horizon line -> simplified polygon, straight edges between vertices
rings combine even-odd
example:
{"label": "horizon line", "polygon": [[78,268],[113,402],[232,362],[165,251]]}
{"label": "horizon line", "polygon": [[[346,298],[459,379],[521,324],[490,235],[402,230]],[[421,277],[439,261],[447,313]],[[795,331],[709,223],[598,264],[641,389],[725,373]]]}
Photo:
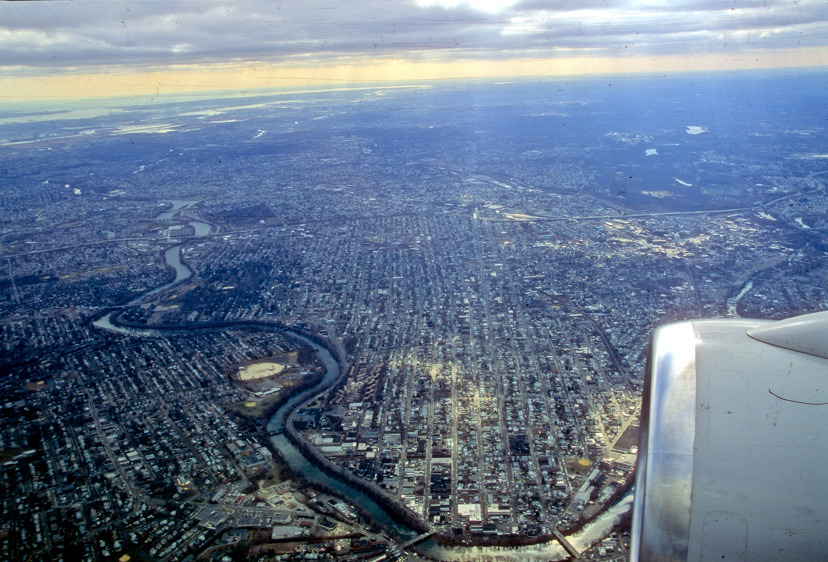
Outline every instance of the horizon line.
{"label": "horizon line", "polygon": [[745,65],[742,58],[718,60],[718,65],[706,58],[677,56],[623,58],[607,57],[581,57],[562,59],[459,60],[447,62],[435,62],[386,60],[363,65],[343,64],[328,66],[285,67],[268,63],[220,63],[205,65],[179,65],[150,70],[131,71],[123,67],[105,68],[76,72],[62,72],[51,75],[0,75],[0,104],[20,104],[136,97],[170,98],[180,96],[214,97],[223,95],[229,97],[386,87],[416,87],[419,83],[431,84],[454,81],[497,81],[582,79],[624,76],[668,76],[779,71],[814,72],[828,70],[828,54],[821,49],[807,50],[811,56],[788,57],[776,52],[753,65]]}

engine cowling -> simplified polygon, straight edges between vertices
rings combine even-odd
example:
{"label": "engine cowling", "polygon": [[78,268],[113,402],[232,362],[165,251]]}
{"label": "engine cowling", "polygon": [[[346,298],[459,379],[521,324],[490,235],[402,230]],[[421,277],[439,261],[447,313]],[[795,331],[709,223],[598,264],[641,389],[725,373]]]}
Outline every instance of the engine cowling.
{"label": "engine cowling", "polygon": [[695,320],[668,324],[655,330],[651,339],[644,396],[633,518],[631,560],[828,560],[828,437],[824,429],[828,420],[828,311],[777,322],[739,319]]}

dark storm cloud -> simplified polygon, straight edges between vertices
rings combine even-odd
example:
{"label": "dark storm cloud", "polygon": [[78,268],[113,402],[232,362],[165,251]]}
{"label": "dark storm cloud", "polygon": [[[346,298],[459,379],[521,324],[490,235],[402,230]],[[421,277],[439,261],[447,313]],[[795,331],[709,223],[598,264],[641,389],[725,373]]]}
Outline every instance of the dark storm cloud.
{"label": "dark storm cloud", "polygon": [[605,54],[631,49],[640,54],[662,54],[708,52],[715,49],[782,48],[826,45],[826,10],[824,2],[698,1],[565,0],[561,1],[527,0],[509,3],[501,9],[448,2],[427,4],[400,0],[322,1],[278,3],[250,1],[228,3],[202,2],[138,2],[3,3],[0,7],[0,66],[126,65],[250,61],[303,61],[325,56],[329,60],[396,56],[465,57],[553,56],[571,51]]}

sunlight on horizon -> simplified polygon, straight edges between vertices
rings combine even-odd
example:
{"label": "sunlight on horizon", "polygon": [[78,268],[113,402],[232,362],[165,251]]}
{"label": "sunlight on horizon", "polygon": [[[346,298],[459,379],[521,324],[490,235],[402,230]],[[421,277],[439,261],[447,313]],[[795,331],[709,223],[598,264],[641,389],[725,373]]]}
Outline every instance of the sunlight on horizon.
{"label": "sunlight on horizon", "polygon": [[290,90],[300,87],[341,86],[460,79],[506,79],[510,78],[615,75],[642,73],[675,73],[826,66],[828,55],[821,48],[801,48],[787,51],[756,50],[725,59],[721,54],[641,56],[560,56],[555,58],[451,59],[371,59],[368,63],[358,59],[333,65],[290,66],[265,62],[253,62],[231,65],[224,63],[170,66],[148,70],[113,67],[105,71],[90,69],[73,69],[74,73],[58,71],[34,76],[0,76],[0,103],[28,101],[133,96],[160,96],[174,94],[200,94],[222,91],[245,95],[252,91],[271,90]]}

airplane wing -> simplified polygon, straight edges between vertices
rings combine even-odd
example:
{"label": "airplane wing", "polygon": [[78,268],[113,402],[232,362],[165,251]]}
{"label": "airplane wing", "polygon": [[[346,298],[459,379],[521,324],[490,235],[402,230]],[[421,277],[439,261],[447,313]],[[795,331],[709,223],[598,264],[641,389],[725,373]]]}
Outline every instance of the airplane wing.
{"label": "airplane wing", "polygon": [[828,560],[828,311],[776,322],[744,319],[693,320],[661,326],[652,335],[644,396],[633,520],[631,559],[676,561],[723,560]]}

